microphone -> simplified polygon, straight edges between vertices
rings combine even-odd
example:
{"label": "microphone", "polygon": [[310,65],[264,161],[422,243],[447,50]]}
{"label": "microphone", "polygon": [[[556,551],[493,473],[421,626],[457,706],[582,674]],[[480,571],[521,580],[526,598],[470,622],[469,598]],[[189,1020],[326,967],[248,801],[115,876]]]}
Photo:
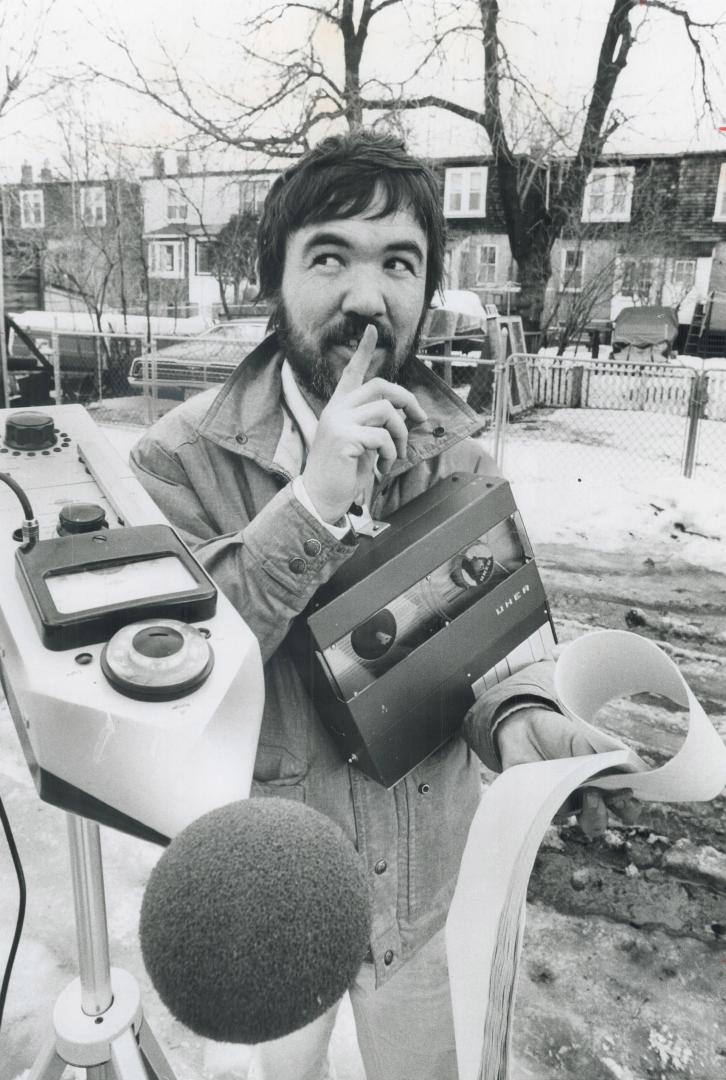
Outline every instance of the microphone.
{"label": "microphone", "polygon": [[367,952],[370,934],[368,890],[362,860],[338,827],[324,815],[300,803],[276,797],[254,798],[221,806],[194,821],[172,840],[151,873],[141,905],[140,938],[143,960],[154,987],[170,1012],[193,1032],[211,1040],[236,1043],[259,1043],[284,1036],[314,1021],[341,997],[355,976]]}

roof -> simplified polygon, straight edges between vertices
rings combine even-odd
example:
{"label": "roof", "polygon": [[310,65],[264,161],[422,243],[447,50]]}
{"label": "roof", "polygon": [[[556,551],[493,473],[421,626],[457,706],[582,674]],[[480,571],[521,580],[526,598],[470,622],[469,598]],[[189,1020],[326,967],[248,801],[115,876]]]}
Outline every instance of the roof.
{"label": "roof", "polygon": [[[675,152],[643,152],[613,153],[603,152],[597,159],[595,168],[629,162],[633,163],[658,159],[675,160],[715,157],[726,161],[726,145],[723,149]],[[444,157],[431,157],[426,159],[432,166],[447,167],[492,166],[496,160],[491,153],[483,153],[476,155],[452,155]],[[541,156],[541,166],[570,163],[575,160],[575,155],[551,154]],[[530,156],[535,161],[539,154],[523,152],[522,157]]]}
{"label": "roof", "polygon": [[144,238],[182,238],[190,237],[207,239],[210,235],[215,237],[223,228],[225,224],[205,225],[190,225],[183,223],[171,223],[156,230],[144,232]]}

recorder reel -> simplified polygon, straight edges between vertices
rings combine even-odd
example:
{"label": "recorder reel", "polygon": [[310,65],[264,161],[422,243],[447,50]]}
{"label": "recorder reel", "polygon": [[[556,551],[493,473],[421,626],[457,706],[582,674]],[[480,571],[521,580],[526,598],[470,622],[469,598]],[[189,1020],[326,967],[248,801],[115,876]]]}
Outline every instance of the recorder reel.
{"label": "recorder reel", "polygon": [[359,549],[318,593],[300,625],[301,672],[338,748],[346,759],[389,788],[456,733],[468,709],[480,692],[547,654],[555,640],[546,597],[526,533],[508,484],[498,478],[454,473],[394,514],[379,537],[361,540]]}

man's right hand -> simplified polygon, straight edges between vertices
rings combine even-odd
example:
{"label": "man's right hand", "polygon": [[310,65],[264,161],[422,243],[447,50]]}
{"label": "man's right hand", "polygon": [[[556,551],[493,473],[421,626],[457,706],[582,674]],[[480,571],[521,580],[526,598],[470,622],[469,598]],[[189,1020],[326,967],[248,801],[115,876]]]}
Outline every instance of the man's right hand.
{"label": "man's right hand", "polygon": [[302,479],[306,491],[321,518],[333,524],[343,516],[360,493],[370,488],[376,461],[382,473],[388,472],[398,457],[405,458],[408,433],[401,411],[414,423],[424,422],[426,415],[413,394],[401,386],[378,377],[365,381],[377,340],[376,327],[369,323],[365,330],[358,347],[342,373],[335,391],[321,414],[316,435],[310,450]]}

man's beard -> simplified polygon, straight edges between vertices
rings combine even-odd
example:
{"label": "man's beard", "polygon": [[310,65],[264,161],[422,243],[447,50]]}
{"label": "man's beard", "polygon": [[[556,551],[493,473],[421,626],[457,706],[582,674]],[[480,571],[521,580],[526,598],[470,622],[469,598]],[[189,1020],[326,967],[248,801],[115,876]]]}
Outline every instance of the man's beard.
{"label": "man's beard", "polygon": [[352,339],[360,341],[366,326],[372,322],[378,333],[377,346],[387,350],[384,362],[376,373],[378,377],[406,386],[411,373],[412,363],[416,353],[425,315],[425,308],[417,327],[407,343],[401,348],[399,341],[390,330],[373,319],[368,319],[355,314],[345,315],[322,332],[319,341],[312,347],[302,334],[290,321],[284,303],[280,301],[276,316],[276,331],[283,354],[291,366],[302,389],[322,401],[327,402],[335,390],[340,374],[330,362],[326,354],[335,345],[348,345]]}

